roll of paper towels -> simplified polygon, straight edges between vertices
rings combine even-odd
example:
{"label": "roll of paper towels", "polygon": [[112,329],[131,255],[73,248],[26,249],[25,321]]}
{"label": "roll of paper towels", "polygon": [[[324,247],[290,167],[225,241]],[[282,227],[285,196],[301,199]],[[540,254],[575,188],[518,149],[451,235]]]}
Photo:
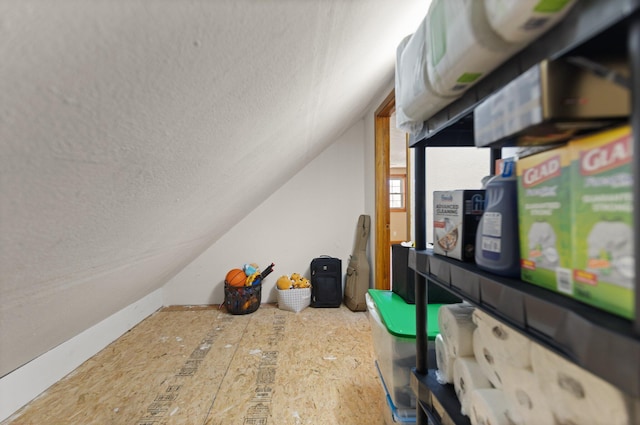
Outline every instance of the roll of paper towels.
{"label": "roll of paper towels", "polygon": [[555,419],[545,396],[542,392],[537,377],[531,370],[517,368],[507,365],[501,369],[502,382],[503,386],[502,389],[508,403],[509,409],[508,416],[512,422],[522,425],[556,425]]}
{"label": "roll of paper towels", "polygon": [[472,425],[514,425],[507,416],[508,410],[508,403],[506,398],[502,391],[498,389],[476,389],[471,392],[469,403],[469,415]]}
{"label": "roll of paper towels", "polygon": [[415,123],[421,123],[452,102],[459,96],[440,96],[432,87],[427,74],[428,45],[427,34],[427,21],[425,17],[416,31],[406,43],[397,59],[397,75],[396,80],[399,84],[400,90],[396,89],[396,108],[400,109],[404,115]]}
{"label": "roll of paper towels", "polygon": [[486,14],[492,28],[505,40],[515,43],[525,42],[529,43],[552,27],[564,17],[574,4],[576,0],[566,0],[541,2],[540,0],[484,0]]}
{"label": "roll of paper towels", "polygon": [[473,390],[485,388],[492,388],[490,382],[485,376],[477,362],[473,357],[457,357],[454,362],[453,372],[454,378],[454,388],[461,405],[461,414],[468,415],[469,409],[470,395]]}
{"label": "roll of paper towels", "polygon": [[399,44],[396,49],[395,76],[396,113],[396,127],[399,129],[409,133],[418,133],[422,128],[423,122],[412,119],[405,114],[404,110],[407,100],[404,98],[409,94],[407,85],[411,83],[411,81],[407,81],[406,71],[403,64],[401,64],[402,53],[412,36],[410,35],[404,38]]}
{"label": "roll of paper towels", "polygon": [[453,364],[456,358],[451,354],[448,346],[441,334],[437,334],[435,341],[436,360],[438,371],[436,375],[439,382],[443,384],[449,383],[453,383]]}
{"label": "roll of paper towels", "polygon": [[542,391],[558,422],[564,424],[621,425],[628,425],[632,423],[628,407],[626,396],[614,386],[536,343],[532,347],[532,365]]}
{"label": "roll of paper towels", "polygon": [[499,370],[500,366],[493,352],[493,347],[487,344],[480,331],[477,328],[473,333],[473,346],[474,356],[484,374],[494,387],[500,389],[502,386],[501,372]]}
{"label": "roll of paper towels", "polygon": [[485,345],[491,348],[497,364],[508,364],[518,368],[526,369],[531,367],[530,347],[531,340],[509,326],[495,319],[480,309],[475,309],[473,316],[473,320],[481,334]]}
{"label": "roll of paper towels", "polygon": [[433,0],[427,14],[428,67],[427,72],[431,85],[436,93],[442,96],[453,96],[460,95],[487,75],[525,45],[524,43],[510,43],[501,38],[491,27],[487,19],[483,1],[475,0]]}
{"label": "roll of paper towels", "polygon": [[474,307],[468,304],[462,303],[455,304],[443,305],[438,312],[438,325],[441,333],[447,344],[450,349],[450,353],[455,357],[466,357],[473,356],[473,332],[476,326],[473,322],[472,318]]}

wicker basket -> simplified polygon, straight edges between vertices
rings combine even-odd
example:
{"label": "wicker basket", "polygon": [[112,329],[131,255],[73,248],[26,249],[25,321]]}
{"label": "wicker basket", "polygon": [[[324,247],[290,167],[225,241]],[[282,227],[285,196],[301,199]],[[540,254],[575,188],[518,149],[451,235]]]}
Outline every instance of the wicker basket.
{"label": "wicker basket", "polygon": [[281,290],[276,288],[277,292],[277,300],[279,309],[295,312],[299,312],[310,305],[311,297],[311,288],[304,288]]}
{"label": "wicker basket", "polygon": [[232,314],[239,315],[252,313],[259,308],[261,301],[261,283],[255,285],[249,286],[234,287],[225,282],[225,301],[224,303],[228,312]]}

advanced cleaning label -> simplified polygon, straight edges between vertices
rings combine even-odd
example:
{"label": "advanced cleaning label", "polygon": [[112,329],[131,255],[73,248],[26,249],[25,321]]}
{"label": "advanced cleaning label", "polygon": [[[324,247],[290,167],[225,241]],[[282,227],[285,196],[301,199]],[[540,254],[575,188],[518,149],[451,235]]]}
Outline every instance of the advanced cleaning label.
{"label": "advanced cleaning label", "polygon": [[433,227],[434,231],[434,253],[458,259],[464,261],[473,261],[475,246],[475,233],[481,216],[484,210],[484,190],[455,190],[451,191],[434,191],[434,201],[433,205],[434,217]]}

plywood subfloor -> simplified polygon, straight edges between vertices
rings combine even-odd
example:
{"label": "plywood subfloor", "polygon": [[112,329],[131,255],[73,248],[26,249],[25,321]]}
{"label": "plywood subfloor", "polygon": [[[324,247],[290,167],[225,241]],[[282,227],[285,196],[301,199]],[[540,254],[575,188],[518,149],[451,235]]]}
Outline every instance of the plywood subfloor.
{"label": "plywood subfloor", "polygon": [[354,313],[343,306],[338,309],[321,309],[307,308],[298,314],[281,310],[272,305],[262,305],[255,313],[236,317],[216,308],[166,308],[154,314],[61,380],[3,424],[101,424],[168,425],[172,424],[239,425],[317,425],[384,424],[384,397],[374,364],[373,343],[366,313]]}

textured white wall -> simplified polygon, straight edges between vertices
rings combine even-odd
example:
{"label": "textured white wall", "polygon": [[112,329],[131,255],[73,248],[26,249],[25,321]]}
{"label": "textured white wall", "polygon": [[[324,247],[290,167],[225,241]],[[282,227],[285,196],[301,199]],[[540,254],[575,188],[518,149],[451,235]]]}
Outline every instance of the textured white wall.
{"label": "textured white wall", "polygon": [[[275,283],[280,275],[296,272],[309,276],[309,263],[315,256],[330,255],[341,259],[344,271],[353,248],[357,219],[364,209],[364,121],[360,120],[317,157],[226,233],[215,243],[171,280],[164,288],[165,305],[184,304],[218,304],[224,301],[223,280],[228,269],[240,267],[245,263],[257,262],[264,270],[271,262],[275,263],[274,272],[264,281],[262,292],[262,302],[276,302]],[[284,163],[273,167],[288,166]]]}
{"label": "textured white wall", "polygon": [[427,6],[419,0],[360,2],[257,2],[250,0],[155,2],[146,1],[0,0],[0,181],[2,197],[0,215],[0,377],[159,288],[255,208],[362,117],[377,89],[392,75],[396,44],[424,15]]}
{"label": "textured white wall", "polygon": [[[426,201],[427,209],[426,216],[427,242],[433,242],[433,191],[442,190],[473,189],[478,189],[482,187],[481,180],[490,173],[490,150],[486,148],[464,147],[458,148],[427,148],[426,153]],[[455,161],[456,167],[450,166]]]}

